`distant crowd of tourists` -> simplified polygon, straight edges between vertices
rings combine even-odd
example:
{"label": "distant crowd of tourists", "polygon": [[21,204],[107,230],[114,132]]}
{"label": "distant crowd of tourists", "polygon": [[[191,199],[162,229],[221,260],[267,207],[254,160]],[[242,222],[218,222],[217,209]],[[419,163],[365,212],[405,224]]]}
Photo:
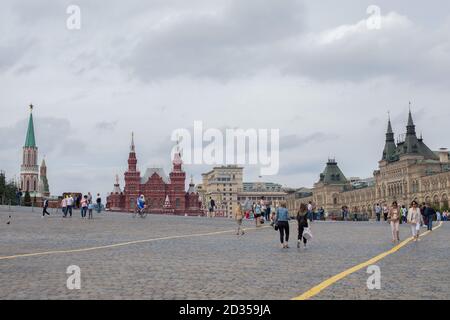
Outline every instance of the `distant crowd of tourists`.
{"label": "distant crowd of tourists", "polygon": [[[84,219],[93,219],[93,212],[94,210],[100,213],[102,209],[102,201],[99,193],[98,193],[94,204],[93,197],[89,191],[87,195],[79,195],[74,197],[72,194],[68,194],[63,197],[60,203],[60,206],[62,210],[63,218],[72,217],[73,210],[78,209],[80,210],[81,218]],[[43,203],[43,210],[42,217],[45,217],[45,215],[51,215],[47,210],[49,206],[49,200],[45,199]]]}

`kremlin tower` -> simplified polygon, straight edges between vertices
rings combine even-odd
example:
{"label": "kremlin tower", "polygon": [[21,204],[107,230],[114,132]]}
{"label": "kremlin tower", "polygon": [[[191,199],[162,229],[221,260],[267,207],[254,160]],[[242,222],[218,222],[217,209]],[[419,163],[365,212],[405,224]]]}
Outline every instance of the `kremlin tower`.
{"label": "kremlin tower", "polygon": [[24,192],[28,192],[32,195],[36,195],[38,191],[39,172],[38,163],[37,165],[38,157],[38,150],[35,139],[33,117],[32,113],[33,109],[33,105],[31,103],[30,108],[30,113],[27,132],[24,146],[23,147],[23,156],[20,175],[20,184],[21,188]]}
{"label": "kremlin tower", "polygon": [[22,163],[20,171],[20,188],[24,193],[29,192],[31,196],[37,198],[48,197],[50,196],[48,180],[47,179],[47,168],[44,158],[39,169],[38,163],[38,150],[35,137],[33,115],[33,105],[30,103],[30,113],[23,152]]}

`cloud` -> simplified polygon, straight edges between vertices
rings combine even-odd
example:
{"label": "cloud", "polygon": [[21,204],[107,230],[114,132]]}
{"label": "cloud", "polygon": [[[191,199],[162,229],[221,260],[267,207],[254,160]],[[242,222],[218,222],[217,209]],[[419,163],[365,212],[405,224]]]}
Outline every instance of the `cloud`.
{"label": "cloud", "polygon": [[317,132],[303,136],[295,134],[288,135],[280,137],[280,151],[283,151],[291,149],[303,147],[308,144],[317,144],[328,140],[337,138],[336,136],[332,135],[322,132]]}
{"label": "cloud", "polygon": [[395,12],[391,12],[381,17],[381,26],[379,30],[367,28],[367,20],[362,20],[352,25],[344,25],[316,33],[311,33],[302,38],[298,45],[290,49],[297,57],[289,62],[283,69],[284,74],[294,74],[322,81],[364,81],[376,78],[388,77],[418,83],[437,84],[448,81],[448,74],[450,70],[450,36],[439,30],[426,30],[416,25],[407,17]]}
{"label": "cloud", "polygon": [[118,121],[100,121],[95,124],[95,128],[102,131],[114,131],[117,125]]}
{"label": "cloud", "polygon": [[251,75],[267,64],[271,64],[270,49],[275,43],[302,31],[303,25],[302,16],[303,8],[300,1],[294,0],[277,1],[265,0],[249,0],[245,1],[231,0],[228,5],[213,11],[191,11],[168,17],[156,27],[143,32],[140,40],[128,58],[123,61],[122,66],[131,69],[136,76],[144,81],[181,76],[189,76],[222,79]]}

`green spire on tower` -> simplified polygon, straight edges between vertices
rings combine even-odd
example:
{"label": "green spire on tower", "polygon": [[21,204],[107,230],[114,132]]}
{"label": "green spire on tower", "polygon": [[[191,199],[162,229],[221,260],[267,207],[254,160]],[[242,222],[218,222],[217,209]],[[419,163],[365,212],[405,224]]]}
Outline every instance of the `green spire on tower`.
{"label": "green spire on tower", "polygon": [[30,114],[27,132],[26,139],[24,147],[36,147],[35,139],[34,128],[32,113],[33,106],[34,105],[30,104]]}

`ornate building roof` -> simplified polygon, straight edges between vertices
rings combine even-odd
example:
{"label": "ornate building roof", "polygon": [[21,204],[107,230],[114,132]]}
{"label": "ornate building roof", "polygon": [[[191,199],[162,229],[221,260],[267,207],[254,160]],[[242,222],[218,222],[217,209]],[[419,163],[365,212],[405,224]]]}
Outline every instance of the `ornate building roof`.
{"label": "ornate building roof", "polygon": [[320,181],[318,182],[321,182],[325,184],[347,184],[348,182],[345,176],[339,168],[335,159],[329,159],[324,170],[320,175]]}
{"label": "ornate building roof", "polygon": [[141,181],[139,181],[143,184],[147,182],[152,175],[156,173],[158,176],[162,178],[162,179],[165,183],[169,183],[170,182],[169,178],[166,174],[163,168],[147,168],[147,169],[145,172],[144,176],[141,177]]}
{"label": "ornate building roof", "polygon": [[408,155],[415,155],[422,156],[426,160],[439,161],[439,157],[424,143],[422,137],[418,138],[416,134],[415,126],[412,115],[411,111],[410,109],[408,116],[408,120],[406,128],[407,130],[404,136],[404,140],[397,143],[396,145],[393,139],[394,134],[392,128],[390,118],[388,124],[388,130],[386,134],[386,142],[383,154],[382,160],[390,162],[394,162],[399,160],[401,156]]}
{"label": "ornate building roof", "polygon": [[35,148],[36,146],[34,130],[34,126],[32,113],[33,105],[30,105],[30,114],[27,131],[26,138],[25,142],[24,147],[31,147]]}

